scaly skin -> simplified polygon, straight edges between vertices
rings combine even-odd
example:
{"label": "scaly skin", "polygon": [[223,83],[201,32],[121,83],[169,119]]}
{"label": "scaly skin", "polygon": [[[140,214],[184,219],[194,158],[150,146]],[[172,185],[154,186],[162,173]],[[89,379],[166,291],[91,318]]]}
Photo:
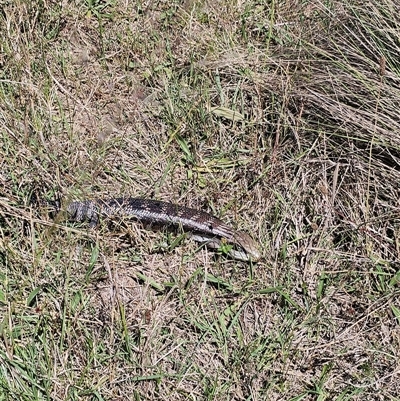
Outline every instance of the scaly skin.
{"label": "scaly skin", "polygon": [[[110,218],[131,219],[148,224],[154,224],[158,226],[169,226],[180,227],[186,231],[193,232],[194,239],[200,241],[207,241],[214,248],[223,241],[234,246],[229,252],[231,256],[237,259],[247,261],[257,261],[261,256],[257,243],[247,233],[235,230],[227,225],[222,221],[208,213],[194,209],[162,201],[134,198],[117,198],[104,200],[75,201],[67,205],[66,210],[71,220],[78,221],[88,221],[91,226],[96,226],[100,218]],[[58,203],[55,208],[60,208]]]}

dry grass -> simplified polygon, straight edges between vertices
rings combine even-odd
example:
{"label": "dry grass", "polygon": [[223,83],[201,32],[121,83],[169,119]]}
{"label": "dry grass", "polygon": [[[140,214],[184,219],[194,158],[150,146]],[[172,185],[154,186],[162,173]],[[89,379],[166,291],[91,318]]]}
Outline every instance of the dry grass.
{"label": "dry grass", "polygon": [[[399,8],[393,0],[379,2],[309,2],[233,3],[229,1],[141,2],[88,0],[81,2],[35,2],[17,0],[0,3],[0,153],[0,400],[126,400],[298,400],[397,399],[400,392],[400,304],[399,300],[400,262],[400,125]],[[233,261],[171,234],[147,231],[138,226],[90,231],[84,226],[53,220],[31,204],[33,199],[60,196],[67,198],[113,197],[120,194],[157,198],[211,211],[233,225],[253,233],[262,246],[265,259],[255,266]]]}

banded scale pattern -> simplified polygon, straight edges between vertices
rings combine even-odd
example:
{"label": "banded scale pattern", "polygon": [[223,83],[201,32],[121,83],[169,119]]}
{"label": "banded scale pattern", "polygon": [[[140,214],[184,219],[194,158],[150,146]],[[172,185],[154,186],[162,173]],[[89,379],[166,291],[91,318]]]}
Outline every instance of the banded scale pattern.
{"label": "banded scale pattern", "polygon": [[[247,233],[235,230],[211,214],[198,210],[162,201],[129,197],[125,198],[101,199],[70,202],[65,209],[71,221],[88,221],[91,227],[97,226],[100,218],[110,218],[132,219],[147,224],[168,227],[179,227],[186,231],[193,232],[195,240],[208,242],[212,247],[216,247],[221,240],[233,245],[237,249],[233,249],[229,252],[233,258],[248,261],[257,261],[261,256],[257,244]],[[61,207],[59,203],[53,205],[59,211]]]}

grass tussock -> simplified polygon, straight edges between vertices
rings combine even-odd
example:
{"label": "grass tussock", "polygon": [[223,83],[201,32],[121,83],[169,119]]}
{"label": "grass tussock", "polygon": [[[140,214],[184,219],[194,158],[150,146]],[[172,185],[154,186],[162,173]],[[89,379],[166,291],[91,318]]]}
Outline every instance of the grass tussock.
{"label": "grass tussock", "polygon": [[[396,399],[399,393],[400,325],[399,283],[400,277],[400,122],[398,111],[400,88],[398,5],[392,0],[361,3],[356,1],[243,3],[194,1],[176,2],[33,2],[21,0],[1,2],[0,18],[0,399],[43,400],[151,400],[261,400]],[[148,231],[137,225],[90,230],[86,227],[52,219],[36,204],[36,199],[112,197],[120,195],[150,197],[208,210],[234,226],[250,232],[260,243],[264,257],[256,266],[234,261],[174,234]]]}

